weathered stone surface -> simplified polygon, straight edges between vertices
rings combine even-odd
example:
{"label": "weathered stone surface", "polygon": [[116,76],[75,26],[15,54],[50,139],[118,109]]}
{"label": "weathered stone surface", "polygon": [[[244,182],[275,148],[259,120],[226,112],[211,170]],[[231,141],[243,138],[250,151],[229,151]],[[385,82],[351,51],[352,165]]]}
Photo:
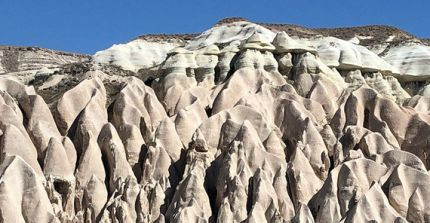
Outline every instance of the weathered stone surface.
{"label": "weathered stone surface", "polygon": [[22,159],[18,156],[8,156],[3,158],[2,163],[0,166],[1,179],[0,188],[0,199],[1,215],[0,217],[2,222],[59,222],[53,211],[53,209],[42,183],[32,168]]}
{"label": "weathered stone surface", "polygon": [[[430,185],[430,105],[426,75],[426,54],[420,51],[405,59],[400,48],[387,49],[386,56],[379,56],[362,46],[358,37],[350,41],[327,36],[327,30],[307,30],[237,21],[218,25],[200,35],[174,40],[152,37],[117,46],[95,55],[92,62],[64,65],[49,71],[41,70],[34,74],[8,73],[0,77],[0,218],[2,222],[328,222],[430,222]],[[11,68],[4,68],[0,62],[0,73]],[[311,32],[300,37],[302,31]]]}

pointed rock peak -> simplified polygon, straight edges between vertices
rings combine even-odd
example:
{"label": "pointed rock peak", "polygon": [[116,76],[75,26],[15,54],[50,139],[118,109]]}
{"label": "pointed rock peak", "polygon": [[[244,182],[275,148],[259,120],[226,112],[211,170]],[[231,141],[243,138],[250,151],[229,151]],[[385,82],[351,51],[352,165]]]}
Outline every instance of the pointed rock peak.
{"label": "pointed rock peak", "polygon": [[[264,170],[263,172],[263,169],[265,169],[263,165],[260,169],[260,166],[255,172],[253,180],[254,180],[255,185],[258,185],[258,182],[260,182],[264,180],[268,180],[268,178]],[[265,163],[262,164],[265,165]]]}
{"label": "pointed rock peak", "polygon": [[267,42],[260,33],[256,32],[254,32],[246,41],[246,43],[256,43],[271,44]]}
{"label": "pointed rock peak", "polygon": [[272,43],[275,47],[281,46],[285,46],[297,44],[295,40],[290,37],[287,33],[283,31],[284,32],[278,32],[275,37]]}
{"label": "pointed rock peak", "polygon": [[[103,155],[107,161],[107,170],[109,170],[108,176],[110,176],[109,183],[109,190],[112,194],[116,189],[116,185],[120,185],[127,179],[131,178],[135,179],[133,172],[131,167],[127,161],[125,152],[124,147],[113,125],[107,122],[104,126],[99,136],[98,141],[101,150]],[[105,165],[106,168],[106,162]]]}
{"label": "pointed rock peak", "polygon": [[81,187],[85,187],[93,174],[100,178],[104,180],[106,175],[104,167],[102,160],[102,156],[101,151],[94,136],[89,132],[87,132],[84,137],[83,144],[84,144],[83,149],[75,175],[78,183]]}
{"label": "pointed rock peak", "polygon": [[259,136],[257,132],[250,121],[246,120],[245,120],[242,125],[236,137],[237,140],[242,141],[247,141],[247,139],[252,139],[260,141],[259,140]]}
{"label": "pointed rock peak", "polygon": [[278,53],[286,53],[291,52],[298,53],[309,52],[313,54],[316,54],[317,52],[315,48],[311,46],[308,46],[301,41],[300,40],[296,40],[292,38],[285,32],[279,32],[275,37],[272,43],[276,49],[275,52]]}
{"label": "pointed rock peak", "polygon": [[295,217],[292,220],[293,223],[313,223],[315,222],[311,212],[308,206],[300,202],[299,205],[298,210]]}
{"label": "pointed rock peak", "polygon": [[424,218],[425,216],[426,203],[424,199],[423,194],[420,188],[417,188],[414,192],[409,200],[408,205],[409,209],[408,207],[407,215],[406,217],[409,222],[425,222]]}
{"label": "pointed rock peak", "polygon": [[368,222],[371,220],[378,222],[406,222],[395,209],[391,206],[380,185],[376,182],[372,182],[372,186],[370,188],[360,199],[353,209],[347,212],[347,216],[345,222],[352,222],[361,221]]}
{"label": "pointed rock peak", "polygon": [[86,79],[71,89],[65,92],[62,96],[58,101],[56,107],[56,119],[57,125],[62,135],[66,135],[76,118],[78,118],[81,112],[95,99],[100,101],[95,101],[101,104],[100,105],[104,109],[106,98],[106,90],[102,81],[99,77],[95,77],[90,79]]}
{"label": "pointed rock peak", "polygon": [[52,206],[44,188],[45,181],[40,181],[35,172],[25,161],[18,156],[5,156],[0,166],[0,180],[1,184],[0,195],[1,216],[0,217],[2,222],[56,222],[59,220],[55,218],[53,211]]}
{"label": "pointed rock peak", "polygon": [[[97,140],[99,146],[102,151],[102,152],[111,154],[112,156],[112,153],[120,153],[125,158],[125,150],[122,142],[114,126],[110,123],[106,123],[101,130]],[[119,154],[115,154],[117,155],[112,158],[115,159],[119,159],[124,158],[122,157],[118,157]]]}
{"label": "pointed rock peak", "polygon": [[91,208],[93,212],[92,219],[93,220],[89,222],[95,222],[95,220],[102,210],[107,200],[108,193],[104,182],[97,177],[96,175],[92,175],[88,182],[87,186],[85,188],[84,193],[83,206],[88,208],[92,207]]}
{"label": "pointed rock peak", "polygon": [[98,143],[101,144],[106,140],[114,140],[117,142],[121,142],[121,141],[115,128],[111,123],[106,123],[102,128],[98,137]]}
{"label": "pointed rock peak", "polygon": [[3,159],[1,164],[0,165],[0,175],[3,179],[3,176],[9,167],[15,162],[21,162],[25,163],[19,156],[13,155],[11,156],[7,156]]}
{"label": "pointed rock peak", "polygon": [[[32,143],[29,137],[22,126],[19,126],[20,128],[12,124],[8,124],[3,127],[3,133],[2,137],[0,141],[0,149],[1,153],[0,157],[4,157],[4,154],[15,155],[19,156],[29,165],[30,165],[37,174],[38,175],[43,177],[43,173],[37,160],[38,156],[36,149]],[[0,121],[0,124],[2,125],[6,124]]]}
{"label": "pointed rock peak", "polygon": [[[17,117],[20,121],[23,120],[23,115],[21,110],[18,105],[18,103],[15,98],[14,98],[5,91],[1,90],[0,91],[0,105],[2,105],[4,104],[8,106],[13,110]],[[21,101],[23,101],[22,99]]]}
{"label": "pointed rock peak", "polygon": [[35,90],[33,86],[27,86],[14,80],[3,78],[1,79],[0,80],[0,90],[6,92],[11,96],[19,101],[20,100],[29,95],[36,95]]}
{"label": "pointed rock peak", "polygon": [[305,148],[305,146],[300,140],[297,144],[296,148],[292,155],[290,159],[292,163],[300,164],[304,164],[309,165],[309,161],[305,155],[303,151]]}
{"label": "pointed rock peak", "polygon": [[257,32],[255,32],[243,43],[242,48],[245,49],[252,49],[266,51],[271,51],[275,50],[275,47],[261,34]]}
{"label": "pointed rock peak", "polygon": [[[241,125],[230,118],[227,118],[225,122],[222,124],[221,128],[220,137],[218,143],[218,148],[222,151],[226,151],[231,143],[236,137],[241,127]],[[226,116],[229,116],[228,112]]]}
{"label": "pointed rock peak", "polygon": [[285,155],[284,151],[285,145],[281,140],[280,137],[276,131],[272,131],[269,135],[267,139],[264,141],[264,145],[267,151],[274,154],[278,154],[284,157]]}
{"label": "pointed rock peak", "polygon": [[6,155],[6,156],[2,161],[0,165],[0,170],[1,182],[5,181],[5,180],[9,175],[11,172],[11,176],[16,176],[20,174],[25,174],[25,176],[35,176],[35,172],[34,171],[29,164],[24,161],[20,156],[12,155]]}
{"label": "pointed rock peak", "polygon": [[55,178],[59,178],[67,180],[73,180],[73,174],[74,170],[70,163],[67,154],[61,142],[57,139],[52,137],[49,141],[44,162],[44,166],[43,171],[46,176],[51,176]]}

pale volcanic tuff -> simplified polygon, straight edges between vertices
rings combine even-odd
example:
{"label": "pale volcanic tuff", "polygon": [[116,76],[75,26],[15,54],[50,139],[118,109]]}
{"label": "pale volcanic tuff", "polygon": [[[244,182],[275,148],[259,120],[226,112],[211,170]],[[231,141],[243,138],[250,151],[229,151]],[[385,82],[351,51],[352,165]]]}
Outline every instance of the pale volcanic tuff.
{"label": "pale volcanic tuff", "polygon": [[428,82],[430,71],[430,49],[427,42],[393,27],[373,26],[331,29],[313,29],[292,25],[255,23],[238,18],[224,19],[210,29],[198,34],[170,35],[146,35],[126,43],[116,45],[90,56],[33,48],[1,47],[0,53],[0,218],[2,222],[333,222],[430,222],[430,145],[430,92]]}

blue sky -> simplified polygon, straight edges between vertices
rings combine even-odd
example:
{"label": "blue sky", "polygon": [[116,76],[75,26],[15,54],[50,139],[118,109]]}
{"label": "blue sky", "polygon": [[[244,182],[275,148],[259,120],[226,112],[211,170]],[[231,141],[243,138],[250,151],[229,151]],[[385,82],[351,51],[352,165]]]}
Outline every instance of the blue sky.
{"label": "blue sky", "polygon": [[221,18],[236,16],[244,17],[252,21],[275,23],[290,23],[314,27],[336,27],[375,24],[383,24],[392,25],[403,29],[419,37],[430,37],[430,0],[354,0],[297,0],[293,1],[283,0],[261,1],[248,0],[213,1],[197,0],[182,1],[166,0],[149,1],[141,0],[0,0],[0,45],[37,46],[61,50],[91,54],[95,52],[109,47],[113,44],[128,41],[139,35],[149,33],[188,33],[200,32],[209,28]]}

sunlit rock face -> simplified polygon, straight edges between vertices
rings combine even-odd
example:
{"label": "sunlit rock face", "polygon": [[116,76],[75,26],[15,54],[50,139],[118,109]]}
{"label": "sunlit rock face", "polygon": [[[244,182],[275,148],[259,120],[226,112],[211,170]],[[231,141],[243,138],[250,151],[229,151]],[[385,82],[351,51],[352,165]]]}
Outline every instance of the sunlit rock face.
{"label": "sunlit rock face", "polygon": [[[386,27],[331,29],[311,29],[295,26],[253,23],[239,19],[228,19],[197,35],[156,35],[145,37],[98,52],[88,61],[64,60],[41,67],[40,62],[26,64],[35,71],[10,70],[11,54],[1,50],[0,85],[0,222],[430,222],[430,103],[427,76],[430,72],[425,43],[404,32]],[[373,28],[389,31],[388,37],[374,36]],[[394,47],[393,40],[404,42]],[[42,60],[37,53],[33,56]]]}

